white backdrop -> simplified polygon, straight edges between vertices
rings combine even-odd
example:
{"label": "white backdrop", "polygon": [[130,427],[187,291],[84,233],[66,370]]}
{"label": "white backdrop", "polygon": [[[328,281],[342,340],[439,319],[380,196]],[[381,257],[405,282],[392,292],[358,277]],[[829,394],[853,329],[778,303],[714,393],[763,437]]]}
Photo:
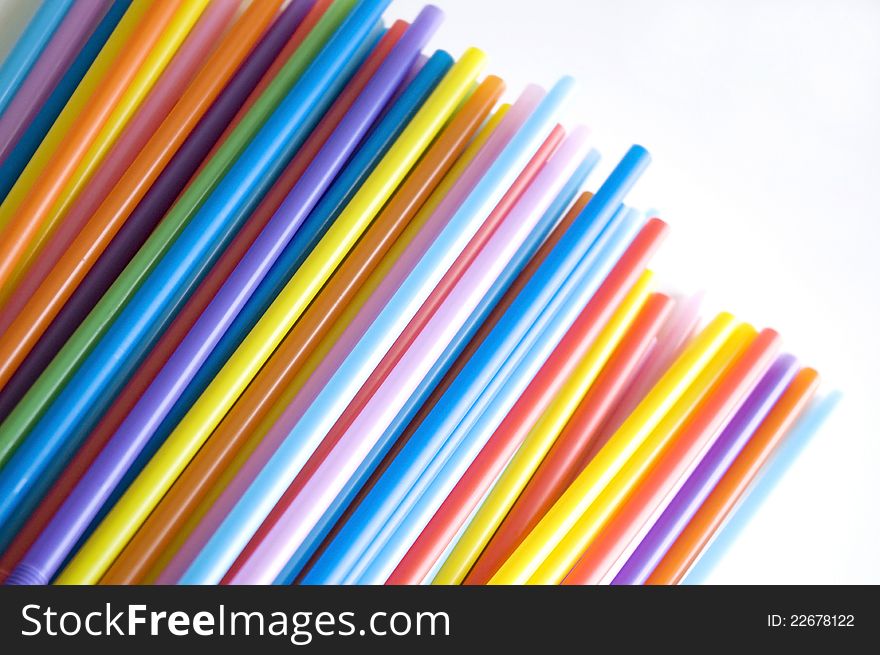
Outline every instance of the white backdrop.
{"label": "white backdrop", "polygon": [[[842,389],[845,401],[709,578],[717,583],[880,583],[880,528],[878,524],[880,434],[868,408],[878,399],[874,373],[880,363],[877,329],[880,324],[876,286],[880,276],[880,232],[875,194],[880,177],[880,5],[875,0],[540,0],[434,0],[448,15],[433,44],[457,55],[470,44],[483,48],[490,56],[490,70],[507,80],[511,97],[530,81],[550,86],[558,75],[572,74],[581,84],[568,120],[588,123],[604,161],[589,183],[594,186],[633,142],[650,149],[655,160],[631,198],[638,207],[653,207],[674,229],[655,266],[664,289],[687,291],[707,289],[710,310],[726,309],[758,326],[781,330],[789,349],[822,373],[827,387]],[[6,53],[36,4],[34,0],[0,0],[0,57]],[[425,0],[393,0],[388,18],[412,18]]]}

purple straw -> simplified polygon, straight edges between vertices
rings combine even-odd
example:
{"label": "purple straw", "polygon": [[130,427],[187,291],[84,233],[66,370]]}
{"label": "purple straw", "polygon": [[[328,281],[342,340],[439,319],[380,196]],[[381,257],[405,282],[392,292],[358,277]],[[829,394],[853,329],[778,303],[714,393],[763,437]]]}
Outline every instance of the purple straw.
{"label": "purple straw", "polygon": [[637,585],[645,582],[731,465],[787,387],[799,369],[795,358],[791,355],[782,355],[776,361],[728,424],[616,576],[611,583],[615,585]]}
{"label": "purple straw", "polygon": [[38,570],[48,580],[54,575],[114,490],[224,333],[358,145],[440,22],[443,13],[428,5],[419,15],[377,71],[266,226],[182,341],[18,566],[31,571]]}
{"label": "purple straw", "polygon": [[311,3],[293,2],[278,17],[212,105],[138,205],[7,384],[0,392],[0,423],[6,418],[133,257],[168,210],[285,45],[301,22]]}
{"label": "purple straw", "polygon": [[111,5],[107,0],[78,0],[67,13],[62,22],[0,119],[0,165],[4,161],[58,82],[77,53],[82,47]]}

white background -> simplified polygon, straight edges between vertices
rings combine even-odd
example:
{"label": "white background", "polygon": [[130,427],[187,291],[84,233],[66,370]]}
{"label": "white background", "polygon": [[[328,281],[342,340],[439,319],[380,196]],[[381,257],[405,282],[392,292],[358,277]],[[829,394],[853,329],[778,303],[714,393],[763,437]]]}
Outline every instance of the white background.
{"label": "white background", "polygon": [[[877,190],[880,174],[880,2],[873,0],[434,0],[448,15],[433,44],[457,55],[473,44],[490,54],[490,71],[507,80],[511,98],[529,81],[550,86],[560,74],[571,74],[581,83],[568,120],[589,124],[604,161],[589,183],[594,187],[632,142],[650,149],[655,161],[631,197],[634,205],[654,208],[674,228],[655,266],[664,289],[683,291],[709,290],[709,310],[726,309],[759,327],[770,326],[782,332],[789,349],[822,373],[827,387],[844,391],[844,402],[708,579],[720,583],[880,583],[878,504],[880,497],[877,403],[880,255]],[[36,4],[32,0],[0,0],[0,57],[5,53]],[[411,19],[425,3],[421,0],[394,0],[388,17]]]}

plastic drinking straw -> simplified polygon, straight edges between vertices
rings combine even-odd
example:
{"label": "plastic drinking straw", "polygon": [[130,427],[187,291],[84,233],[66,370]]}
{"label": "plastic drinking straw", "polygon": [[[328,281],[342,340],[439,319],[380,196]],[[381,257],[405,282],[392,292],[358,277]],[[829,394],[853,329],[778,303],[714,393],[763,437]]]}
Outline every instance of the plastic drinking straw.
{"label": "plastic drinking straw", "polygon": [[[171,161],[121,230],[90,275],[97,275],[106,288],[144,240],[169,206],[236,110],[294,30],[302,15],[292,3],[282,14],[254,50],[179,151]],[[8,571],[23,555],[113,433],[125,414],[110,427],[105,420],[96,428],[66,467],[55,484],[21,530],[17,530],[18,522],[10,521],[0,527],[0,549],[13,534],[15,539],[0,559],[0,575]],[[112,256],[113,271],[108,274],[105,257]],[[115,249],[120,243],[120,237],[126,237],[121,253]],[[82,298],[79,288],[73,299]],[[34,493],[32,498],[37,499],[40,494]],[[34,360],[29,358],[24,365]]]}
{"label": "plastic drinking straw", "polygon": [[[514,503],[477,561],[463,581],[467,584],[481,584],[484,580],[480,571],[491,569],[492,573],[559,497],[580,470],[579,465],[583,453],[596,429],[604,420],[622,393],[672,308],[673,300],[662,294],[653,294],[648,300],[637,318],[607,363]],[[449,528],[440,524],[437,531],[444,529],[439,538],[448,533]],[[451,507],[450,513],[456,510],[454,499],[448,501]],[[492,552],[504,552],[501,557],[493,557]],[[446,577],[434,581],[444,584]]]}
{"label": "plastic drinking straw", "polygon": [[606,443],[656,383],[682,351],[696,331],[700,320],[700,310],[703,303],[703,293],[698,293],[676,303],[672,315],[658,334],[657,341],[638,368],[631,385],[624,391],[623,396],[602,427],[582,458],[583,466]]}
{"label": "plastic drinking straw", "polygon": [[98,0],[91,2],[74,2],[35,63],[33,67],[4,111],[0,109],[0,162],[5,159],[62,76],[70,63],[83,46],[109,8],[111,3],[106,0]]}
{"label": "plastic drinking straw", "polygon": [[271,220],[152,383],[24,559],[17,570],[40,571],[42,578],[48,581],[69,553],[117,484],[123,477],[207,354],[248,298],[248,292],[256,287],[361,140],[439,22],[439,13],[429,9],[422,12],[374,76]]}
{"label": "plastic drinking straw", "polygon": [[56,120],[104,46],[131,4],[131,0],[114,0],[109,10],[76,56],[14,147],[0,163],[0,204],[4,199]]}
{"label": "plastic drinking straw", "polygon": [[260,286],[255,291],[197,373],[158,432],[168,434],[211,381],[283,288],[292,274],[301,264],[359,188],[449,69],[453,63],[452,57],[444,51],[437,51],[389,111],[370,132],[367,139],[340,173],[275,263]]}
{"label": "plastic drinking straw", "polygon": [[288,159],[306,136],[303,128],[321,98],[371,31],[386,0],[370,0],[357,8],[311,65],[226,175],[223,182],[208,198],[140,287],[29,435],[0,475],[0,489],[4,479],[15,480],[19,489],[25,472],[42,473],[53,454],[76,447],[78,440],[73,433],[82,430],[112,395],[158,335],[169,312],[184,299],[186,293],[198,280],[199,269],[210,265],[212,255],[222,248],[284,167]]}
{"label": "plastic drinking straw", "polygon": [[[503,90],[503,83],[497,78],[487,78],[461,108],[331,279],[207,442],[102,579],[102,584],[125,584],[139,581],[186,517],[196,506],[236,454],[268,405],[282,389],[290,370],[310,341],[314,342],[339,313],[340,309],[389,248],[394,239],[438,184],[484,119]],[[297,344],[298,338],[306,342],[302,345]]]}
{"label": "plastic drinking straw", "polygon": [[588,508],[598,494],[626,464],[630,457],[651,434],[725,343],[734,330],[736,322],[731,314],[721,313],[685,349],[609,442],[581,473],[489,582],[503,584],[524,583],[568,532],[582,513]]}
{"label": "plastic drinking straw", "polygon": [[[233,488],[239,488],[242,493],[268,460],[286,434],[282,429],[275,430],[273,438],[263,438],[275,422],[271,412],[261,422],[248,440],[254,445],[246,449],[249,451],[238,456],[211,492],[210,497],[206,497],[201,506],[190,518],[181,533],[175,541],[174,548],[175,556],[167,566],[163,567],[162,576],[167,577],[179,577],[210,536],[217,525],[222,521],[226,512],[225,508],[231,508],[237,498],[235,492],[227,488],[234,482]],[[283,396],[296,395],[302,383],[302,376],[312,378],[312,372],[319,370],[318,361],[326,370],[324,377],[328,377],[337,367],[329,362],[324,363],[325,353],[319,352],[327,339],[318,345],[318,347],[304,362],[300,359],[301,368],[293,377],[293,381],[282,392],[282,398],[275,403],[283,408],[283,403],[288,402]],[[381,270],[387,261],[383,261],[355,294],[351,304],[361,301],[359,297],[371,286],[375,276],[381,274]],[[429,207],[435,205],[432,197],[415,217],[411,226],[420,221],[422,214],[427,211],[436,213]],[[371,311],[373,316],[379,311],[375,308],[376,294],[372,293],[368,301],[373,308],[365,307],[364,311]],[[400,238],[391,248],[389,258],[398,256],[395,253],[404,237]],[[302,322],[298,322],[297,326],[286,338],[294,338]],[[357,248],[370,246],[362,241],[350,255],[355,256]],[[442,203],[446,203],[445,190],[437,195],[444,195]],[[345,272],[342,268],[333,275],[341,275]],[[401,268],[399,277],[409,271]],[[308,311],[314,311],[310,308],[302,319],[308,319]],[[277,355],[284,356],[278,349],[273,357]],[[394,118],[390,114],[382,122]],[[258,443],[260,447],[254,452],[254,448]],[[316,394],[313,385],[312,397]],[[239,471],[243,464],[246,470]],[[369,231],[364,237],[369,238]],[[339,359],[345,357],[343,352]],[[475,149],[471,147],[468,152]],[[301,397],[297,395],[298,402]],[[407,231],[411,230],[409,225]]]}
{"label": "plastic drinking straw", "polygon": [[[165,419],[159,430],[155,432],[132,466],[128,470],[124,478],[102,507],[89,528],[93,529],[118,498],[131,480],[139,471],[176,424],[177,419],[173,413]],[[370,51],[376,39],[372,35],[359,47],[355,56],[349,59],[345,66],[344,73],[336,77],[331,90],[325,94],[326,98],[333,99],[354,70],[358,68],[366,53]],[[113,433],[111,432],[105,436],[101,435],[94,439],[94,432],[77,454],[76,463],[81,465],[80,474],[89,466],[100,450]],[[45,484],[34,488],[24,504],[36,502],[44,491]],[[314,110],[311,114],[309,123],[310,127],[321,112]],[[190,405],[184,402],[187,398],[182,398],[175,406],[175,411],[183,402],[184,410]],[[74,485],[78,477],[77,473],[68,467],[63,473],[77,476]],[[374,28],[373,33],[382,32],[381,28]],[[52,478],[57,472],[50,472],[47,478]],[[6,524],[14,528],[14,521]],[[6,529],[0,528],[0,537]],[[101,444],[94,443],[99,439],[103,440]],[[305,134],[309,129],[303,129],[301,133]],[[186,389],[188,393],[192,385]],[[322,101],[322,106],[328,103]],[[85,448],[89,452],[83,452]],[[82,458],[78,457],[82,453]]]}
{"label": "plastic drinking straw", "polygon": [[[405,520],[388,540],[384,548],[374,559],[358,581],[365,583],[388,583],[391,576],[405,555],[452,490],[467,472],[481,449],[487,443],[487,438],[477,438],[471,443],[471,437],[485,434],[478,422],[477,428],[457,450],[411,509]],[[607,325],[611,334],[602,333],[595,345],[600,359],[609,355],[615,342],[619,340],[649,294],[650,274],[645,273],[636,284],[631,293],[624,300],[619,314],[615,314]],[[501,423],[495,417],[488,425]],[[491,406],[483,416],[489,416],[493,410]],[[495,399],[495,403],[506,394],[500,393]]]}
{"label": "plastic drinking straw", "polygon": [[[151,110],[147,116],[139,111],[130,124],[138,133],[127,130],[115,147],[93,180],[86,188],[48,244],[4,310],[18,314],[0,338],[0,381],[4,381],[23,359],[112,239],[230,79],[277,12],[280,0],[252,4],[223,38],[207,60],[203,56],[235,10],[235,4],[227,2],[214,3],[206,13],[207,29],[202,29],[204,21],[200,21],[192,31],[195,41],[187,39],[154,90],[169,94],[166,100],[149,96],[141,109]],[[174,86],[164,86],[170,72],[180,76]],[[206,64],[189,83],[201,60]],[[15,307],[17,299],[26,300],[25,308]],[[215,8],[225,8],[218,16]],[[154,99],[157,106],[148,107]]]}
{"label": "plastic drinking straw", "polygon": [[[557,287],[562,283],[606,225],[623,195],[647,163],[647,153],[637,148],[630,153],[603,187],[604,191],[596,205],[596,197],[586,207],[575,229],[569,230],[539,270],[543,275],[534,275],[493,330],[494,339],[484,341],[471,357],[458,376],[404,446],[382,478],[396,493],[379,493],[375,487],[371,494],[379,503],[383,513],[394,509],[436,452],[466,415],[497,370],[552,299]],[[373,537],[362,525],[352,520],[359,511],[366,517],[378,517],[377,511],[366,509],[362,503],[310,571],[303,581],[314,583],[342,581],[362,549]],[[371,528],[376,531],[381,527],[380,520],[371,520]],[[588,268],[595,261],[595,254],[587,264],[580,268]]]}
{"label": "plastic drinking straw", "polygon": [[[198,28],[194,39],[204,42],[200,57],[210,51],[209,44],[216,40],[230,18],[230,7],[207,7],[195,18],[197,23],[190,22],[189,28],[180,35],[176,34],[177,27],[171,26],[173,41],[168,43],[169,48],[158,48],[150,53],[121,96],[115,109],[110,113],[100,131],[65,185],[61,194],[41,223],[39,230],[24,255],[18,262],[0,293],[0,301],[5,302],[66,216],[76,199],[84,193],[97,196],[97,202],[101,201],[112,185],[102,188],[88,184],[132,119],[140,112],[145,120],[153,113],[153,124],[147,128],[155,129],[164,116],[157,113],[156,101],[144,103],[154,91],[154,87],[161,77],[167,77],[169,72],[183,77],[178,81],[171,80],[159,86],[158,92],[164,95],[169,87],[174,96],[168,107],[182,94],[198,66],[199,57],[189,65],[180,63],[169,71],[167,67],[171,60],[194,56],[194,47],[188,47],[182,54],[179,48],[184,40],[189,40],[193,29]],[[131,162],[137,151],[132,151],[126,163]],[[203,32],[212,32],[209,37]],[[206,18],[203,12],[209,10]]]}
{"label": "plastic drinking straw", "polygon": [[[417,211],[399,237],[390,247],[387,254],[354,293],[349,305],[342,310],[341,317],[328,329],[328,334],[305,360],[300,359],[301,368],[290,370],[294,380],[278,390],[279,395],[274,407],[266,407],[266,414],[253,430],[245,432],[245,427],[236,427],[247,439],[240,451],[222,473],[218,471],[219,476],[216,482],[193,511],[162,556],[155,564],[151,573],[173,577],[173,567],[168,563],[184,543],[194,529],[203,530],[201,518],[219,502],[218,498],[246,462],[251,466],[257,460],[251,455],[299,387],[296,383],[302,374],[315,369],[323,358],[322,349],[331,340],[334,329],[339,323],[350,319],[346,315],[352,306],[364,303],[371,289],[375,289],[392,263],[398,259],[403,249],[415,235],[428,216],[433,215],[435,209],[446,196],[449,190],[483,146],[504,113],[503,107],[488,122],[455,163],[421,208],[414,207],[406,211]],[[318,311],[319,295],[273,356],[281,366],[287,363],[285,349],[286,342],[296,337],[300,326],[307,320],[309,312]],[[370,233],[368,231],[347,260],[352,262],[359,248],[370,250]],[[235,408],[226,416],[214,434],[221,434],[235,413]],[[346,268],[344,263],[333,276],[341,281]],[[381,213],[369,230],[382,228]],[[459,110],[444,131],[452,128],[463,110]],[[272,363],[271,359],[260,372],[269,374]],[[418,181],[418,167],[407,180]],[[395,198],[403,196],[407,183],[403,184]],[[320,294],[330,293],[333,280]],[[391,203],[383,212],[394,210],[393,198]],[[259,382],[259,378],[248,388],[248,392]],[[488,77],[490,83],[498,78]],[[187,564],[181,563],[181,571]],[[207,447],[199,452],[200,457]],[[195,549],[190,559],[199,550]],[[422,163],[429,164],[426,158]],[[187,541],[187,548],[192,543]]]}
{"label": "plastic drinking straw", "polygon": [[797,362],[793,356],[783,354],[774,364],[749,396],[693,470],[643,538],[614,578],[611,584],[643,584],[655,567],[750,438],[762,422],[798,371]]}
{"label": "plastic drinking straw", "polygon": [[191,31],[147,96],[90,178],[84,189],[72,203],[57,227],[34,256],[21,262],[16,272],[14,287],[2,306],[0,321],[0,335],[5,332],[90,218],[94,214],[183,94],[221,34],[228,26],[237,7],[233,2],[211,3]]}
{"label": "plastic drinking straw", "polygon": [[[566,183],[549,208],[540,219],[513,257],[435,363],[410,396],[376,443],[312,530],[288,562],[276,582],[290,583],[301,574],[308,561],[313,558],[336,525],[356,505],[355,498],[370,488],[374,473],[401,441],[400,437],[420,408],[433,392],[480,326],[559,220],[597,161],[596,151],[591,151]],[[295,481],[294,486],[312,465],[314,455]]]}
{"label": "plastic drinking straw", "polygon": [[684,578],[683,584],[698,584],[706,580],[707,576],[736,539],[769,494],[775,489],[791,466],[843,397],[840,392],[835,391],[822,398],[813,400],[778,446],[736,506],[735,510],[718,528]]}
{"label": "plastic drinking straw", "polygon": [[[96,305],[77,308],[85,318],[68,341],[53,342],[47,345],[51,353],[58,353],[42,372],[29,370],[27,375],[40,376],[29,389],[25,380],[16,391],[22,394],[21,387],[27,388],[27,393],[0,427],[0,465],[38,420],[128,301],[180,232],[223,178],[269,116],[302,75],[312,59],[327,41],[346,16],[355,0],[337,0],[268,87],[260,99],[204,169],[190,185],[165,218],[150,235],[146,242]],[[309,129],[330,101],[321,102],[309,117]],[[222,250],[223,241],[215,244],[215,259]],[[78,297],[74,294],[67,306]],[[28,365],[30,356],[21,367]],[[344,77],[336,82],[344,84]],[[65,325],[65,331],[73,326]]]}
{"label": "plastic drinking straw", "polygon": [[73,4],[73,0],[56,0],[42,3],[0,67],[0,116],[4,113],[48,43]]}
{"label": "plastic drinking straw", "polygon": [[[549,127],[547,123],[565,94],[567,84],[562,84],[510,142],[424,254],[365,332],[364,336],[340,366],[327,386],[303,415],[291,437],[286,438],[267,465],[256,478],[243,499],[220,526],[184,575],[185,579],[198,578],[204,574],[222,576],[259,525],[256,515],[265,516],[330,429],[369,374],[377,366],[396,338],[476,230],[480,220],[503,192],[493,186],[500,181],[505,187],[535,149]],[[223,535],[232,529],[240,535],[236,543],[230,544]],[[247,521],[245,531],[239,532],[235,525],[243,519]],[[262,492],[267,484],[272,489],[268,497]],[[395,268],[404,265],[405,255],[395,264]],[[255,512],[249,511],[255,500],[259,504]]]}
{"label": "plastic drinking straw", "polygon": [[779,348],[780,339],[773,330],[763,330],[721,381],[710,393],[680,432],[671,446],[622,507],[585,551],[565,580],[566,584],[595,584],[613,577],[628,547],[638,543],[637,538],[669,501],[676,488],[730,419],[738,410],[770,366]]}
{"label": "plastic drinking straw", "polygon": [[205,392],[59,577],[59,581],[97,580],[184,468],[243,389],[256,373],[390,195],[432,140],[467,91],[482,66],[484,54],[470,49],[444,79],[305,262],[294,275],[283,292]]}
{"label": "plastic drinking straw", "polygon": [[[320,503],[327,508],[384,432],[387,425],[425,376],[448,343],[501,273],[510,259],[549,206],[579,162],[579,150],[585,150],[585,135],[582,131],[560,149],[560,153],[541,170],[547,157],[557,146],[564,132],[557,127],[544,142],[497,204],[364,385],[309,462],[327,445],[330,449],[345,448],[345,439],[354,436],[356,450],[350,450],[351,465],[346,469],[337,468],[338,491],[325,491]],[[279,544],[273,535],[286,531],[282,523],[299,520],[285,511],[279,523],[266,532],[266,537],[230,580],[234,582],[245,580],[250,576],[275,578],[300,544]],[[267,549],[276,551],[272,558],[278,570],[255,572],[253,568],[264,569],[260,551]],[[381,407],[385,418],[375,416],[363,420],[376,407]],[[287,501],[284,496],[275,509]],[[373,443],[359,444],[366,438]],[[319,510],[314,524],[324,511]]]}
{"label": "plastic drinking straw", "polygon": [[757,335],[753,327],[743,324],[735,330],[728,341],[671,409],[651,434],[639,447],[617,474],[604,488],[599,490],[594,501],[582,514],[568,533],[538,567],[529,580],[531,584],[547,584],[553,579],[557,585],[572,568],[580,555],[644,477],[645,474],[669,446],[682,426],[688,421],[716,383],[729,372],[733,365]]}
{"label": "plastic drinking straw", "polygon": [[[662,221],[652,220],[642,229],[593,296],[495,431],[461,483],[467,485],[469,476],[481,477],[484,485],[499,478],[438,574],[437,582],[441,584],[459,584],[463,580],[566,423],[583,396],[587,392],[629,324],[636,317],[617,308],[630,293],[668,229]],[[472,498],[485,493],[485,486],[473,489]],[[627,310],[636,311],[641,307],[630,302]],[[615,317],[615,330],[605,326]],[[509,461],[502,474],[499,467]],[[601,344],[595,341],[604,334]],[[484,467],[489,469],[479,476]]]}
{"label": "plastic drinking straw", "polygon": [[106,150],[116,137],[209,2],[204,0],[183,3],[178,0],[166,0],[153,4],[128,42],[121,56],[64,139],[53,157],[22,203],[0,233],[0,239],[5,245],[0,262],[0,288],[10,280],[18,263],[36,246],[41,235],[46,235],[57,219],[54,206],[68,206]]}
{"label": "plastic drinking straw", "polygon": [[[592,194],[584,192],[559,221],[548,221],[542,230],[536,230],[534,237],[540,231],[541,236],[532,243],[530,256],[520,262],[516,272],[512,272],[504,288],[498,289],[492,302],[485,305],[478,325],[472,328],[466,347],[459,346],[458,359],[448,363],[430,389],[423,391],[420,406],[411,409],[403,436],[396,442],[369,481],[363,485],[352,505],[330,535],[329,542],[369,491],[428,413],[474,351],[485,340],[485,333],[495,325],[500,317],[574,220],[582,211]],[[394,576],[409,577],[409,573],[403,573],[411,565],[415,567],[427,566],[449,551],[473,513],[473,507],[480,499],[478,490],[474,489],[472,495],[469,490],[456,506],[470,505],[464,516],[451,519],[458,524],[436,540],[433,533],[437,522],[444,522],[449,528],[448,513],[449,500],[445,501],[405,557],[406,563],[399,566]],[[572,178],[570,191],[556,201],[561,204],[555,212],[559,216],[583,182],[582,178]],[[450,495],[453,499],[459,496],[468,481],[458,483]],[[413,574],[414,583],[427,579],[423,569],[421,575]],[[426,541],[432,542],[426,549]]]}
{"label": "plastic drinking straw", "polygon": [[176,579],[182,575],[260,472],[348,355],[350,351],[425,253],[456,210],[536,106],[540,92],[534,88],[526,91],[488,139],[456,183],[439,203],[428,219],[373,290],[332,346],[325,352],[312,354],[291,385],[297,387],[295,397],[271,427],[236,475],[229,482],[163,572],[159,580]]}
{"label": "plastic drinking straw", "polygon": [[[60,480],[53,490],[59,501],[63,501],[73,484],[75,484],[82,472],[87,468],[103,446],[113,433],[115,427],[106,434],[106,435],[94,432],[90,435],[88,440],[79,451],[75,459],[70,466],[65,469]],[[356,68],[364,52],[369,49],[369,44],[365,43],[358,52],[357,56],[353,57],[346,66],[346,74],[338,76],[334,84],[333,91],[326,96],[332,98],[338,89],[346,80],[351,69]],[[150,442],[147,449],[145,449],[139,459],[139,464],[129,471],[129,477],[139,469],[152,453],[161,441],[154,437]],[[15,521],[8,522],[2,527],[0,527],[0,537],[7,533],[15,534]],[[42,492],[42,488],[33,488],[28,500],[24,500],[26,505],[29,501],[32,505],[37,500]],[[267,38],[268,40],[271,36],[273,41],[277,41],[275,33],[280,24],[275,24]],[[319,115],[319,111],[313,111],[310,117],[310,123],[312,123],[314,118]],[[115,499],[115,496],[110,499],[110,503],[105,503],[104,511],[110,507]],[[116,239],[125,232],[131,221],[123,227]],[[102,258],[98,263],[91,273],[94,274],[101,266]],[[135,248],[130,244],[126,244],[125,249],[131,252]],[[235,105],[230,105],[224,110],[227,115],[229,114],[228,109],[234,110]],[[41,511],[48,504],[54,504],[48,500],[40,507]],[[192,142],[192,137],[184,146],[181,152]],[[248,68],[249,61],[239,73],[244,73],[246,68]],[[51,515],[45,516],[40,520],[46,521]],[[167,436],[168,431],[164,431],[160,436]],[[287,18],[286,14],[281,17],[286,22]],[[192,166],[194,167],[197,161],[193,159]],[[260,44],[260,48],[265,45],[265,41]],[[115,239],[111,248],[118,242]],[[142,205],[135,212],[135,217]],[[50,479],[53,475],[49,475],[45,478]],[[301,134],[305,134],[307,130],[303,130]],[[124,415],[118,419],[121,422]],[[216,128],[222,127],[222,125],[217,125]],[[215,128],[214,132],[215,136],[217,132]],[[74,295],[74,299],[77,299],[77,295]],[[260,54],[258,51],[253,54]],[[101,426],[105,426],[104,421]],[[43,483],[42,487],[47,486]],[[207,147],[208,143],[204,145]],[[174,162],[170,165],[173,166]]]}
{"label": "plastic drinking straw", "polygon": [[678,584],[728,516],[734,511],[738,503],[779,444],[808,405],[819,383],[818,372],[809,368],[803,368],[794,378],[788,388],[715,486],[646,581],[646,584]]}
{"label": "plastic drinking straw", "polygon": [[20,175],[7,177],[4,164],[4,199],[0,207],[0,228],[4,228],[20,207],[51,162],[72,128],[89,105],[113,67],[117,58],[122,57],[132,36],[150,7],[147,3],[131,3],[127,10],[97,56],[55,121],[41,142],[35,144],[33,156],[28,160],[18,162]]}

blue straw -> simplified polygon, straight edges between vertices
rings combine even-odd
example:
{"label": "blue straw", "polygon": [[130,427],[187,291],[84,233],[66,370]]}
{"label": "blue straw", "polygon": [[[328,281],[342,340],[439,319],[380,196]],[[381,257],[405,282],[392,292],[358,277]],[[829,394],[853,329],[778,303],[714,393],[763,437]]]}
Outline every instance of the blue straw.
{"label": "blue straw", "polygon": [[593,150],[586,157],[513,258],[426,376],[387,429],[357,471],[290,561],[275,583],[288,585],[296,578],[379,464],[466,346],[526,265],[559,222],[599,159],[598,151]]}
{"label": "blue straw", "polygon": [[551,123],[571,89],[572,81],[565,77],[546,97],[489,168],[391,298],[277,450],[203,548],[179,582],[186,584],[218,583],[300,469],[314,451],[413,315],[459,254],[551,129]]}
{"label": "blue straw", "polygon": [[683,584],[705,584],[710,574],[740,536],[749,523],[758,512],[765,501],[784,480],[785,476],[834,410],[843,397],[839,391],[834,391],[822,398],[815,399],[782,442],[737,507],[709,544],[683,580]]}
{"label": "blue straw", "polygon": [[342,583],[372,539],[381,531],[381,520],[394,510],[442,445],[464,418],[520,341],[539,319],[558,289],[585,258],[614,216],[623,199],[649,161],[647,151],[635,146],[628,153],[565,233],[449,387],[359,507],[319,559],[303,581],[310,583]]}
{"label": "blue straw", "polygon": [[29,487],[41,477],[51,462],[66,459],[63,455],[79,445],[74,435],[95,420],[112,399],[113,393],[137,365],[147,345],[157,337],[163,322],[204,264],[204,258],[232,237],[247,215],[252,211],[306,137],[310,113],[319,105],[364,41],[368,39],[390,0],[363,0],[349,16],[268,120],[144,282],[0,473],[0,523],[10,516]]}
{"label": "blue straw", "polygon": [[0,203],[4,200],[51,127],[121,19],[131,4],[131,0],[116,0],[82,48],[15,146],[0,166]]}
{"label": "blue straw", "polygon": [[590,253],[596,253],[596,259],[580,276],[577,270],[556,294],[539,319],[519,343],[463,420],[448,438],[430,464],[388,519],[349,575],[349,580],[364,584],[383,584],[451,490],[467,469],[513,405],[602,283],[628,245],[641,222],[641,214],[630,210],[621,212],[622,222],[609,226]]}
{"label": "blue straw", "polygon": [[4,112],[72,5],[74,0],[48,0],[43,2],[0,67],[0,116]]}

